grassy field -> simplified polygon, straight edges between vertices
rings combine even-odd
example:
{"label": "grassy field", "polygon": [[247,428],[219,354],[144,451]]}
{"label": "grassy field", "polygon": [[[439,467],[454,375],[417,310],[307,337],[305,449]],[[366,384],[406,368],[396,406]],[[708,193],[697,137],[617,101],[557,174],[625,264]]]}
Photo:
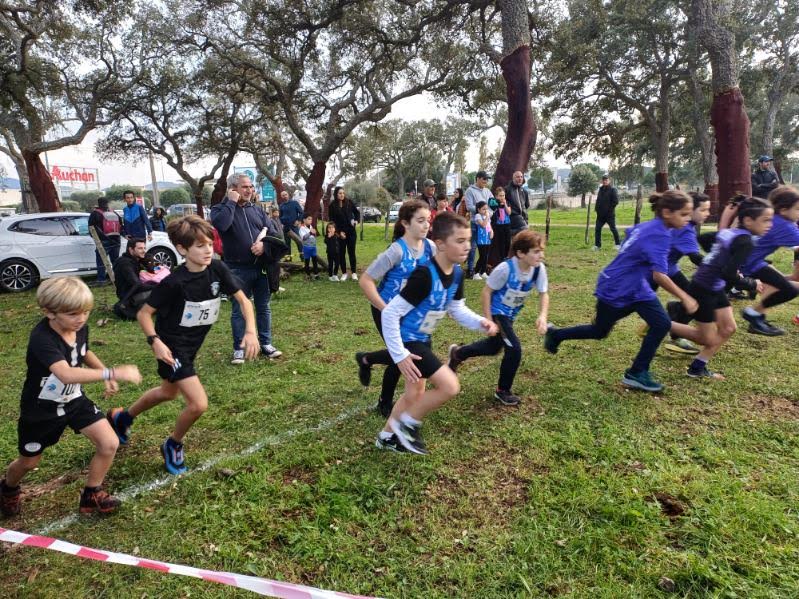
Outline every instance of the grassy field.
{"label": "grassy field", "polygon": [[[624,390],[619,379],[638,347],[638,319],[623,320],[606,341],[563,344],[557,356],[546,355],[534,330],[535,303],[522,311],[517,329],[526,350],[514,389],[524,400],[518,409],[500,407],[492,398],[499,359],[474,360],[462,365],[462,393],[425,423],[429,457],[382,453],[372,445],[383,420],[370,411],[379,387],[359,387],[353,351],[381,346],[357,283],[305,282],[295,276],[272,303],[275,343],[286,356],[230,367],[229,305],[207,339],[197,362],[212,406],[186,438],[188,467],[227,455],[214,466],[133,496],[111,518],[79,518],[51,534],[72,542],[171,562],[287,580],[340,591],[395,598],[484,597],[787,597],[799,595],[799,522],[797,516],[799,457],[796,350],[797,330],[777,339],[738,332],[711,366],[729,376],[726,382],[700,382],[684,376],[687,360],[660,352],[652,367],[667,389],[656,396]],[[0,549],[0,597],[213,597],[250,596],[218,585],[121,566],[104,565],[33,548]],[[34,532],[75,513],[92,446],[78,435],[67,433],[25,482],[23,515],[0,526]],[[593,313],[593,286],[598,271],[613,257],[613,249],[589,252],[577,227],[554,227],[547,253],[554,324],[567,325],[589,321]],[[39,318],[32,293],[0,296],[0,378],[0,460],[4,464],[16,455],[16,422],[28,332]],[[140,388],[126,386],[115,400],[102,401],[100,385],[88,385],[88,394],[102,406],[127,405],[157,380],[154,361],[137,325],[113,320],[101,329],[94,323],[109,316],[110,290],[99,289],[91,334],[94,350],[108,363],[138,363],[146,378]],[[137,419],[130,445],[119,451],[106,485],[117,494],[163,477],[159,448],[181,406],[175,401]],[[442,356],[448,344],[477,338],[448,320],[434,335],[435,350]],[[369,226],[357,252],[363,266],[385,246],[381,226]],[[775,310],[772,320],[787,328],[794,305]],[[469,281],[466,299],[474,308],[482,283]],[[777,265],[788,270],[790,254],[777,255]],[[543,223],[543,212],[536,211],[532,223]]]}

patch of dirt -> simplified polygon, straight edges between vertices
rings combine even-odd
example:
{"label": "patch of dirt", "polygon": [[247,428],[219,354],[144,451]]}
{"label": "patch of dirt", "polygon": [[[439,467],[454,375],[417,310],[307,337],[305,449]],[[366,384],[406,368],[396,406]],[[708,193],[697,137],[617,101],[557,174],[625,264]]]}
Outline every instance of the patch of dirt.
{"label": "patch of dirt", "polygon": [[23,500],[28,500],[36,498],[43,495],[48,494],[69,484],[80,478],[85,477],[85,472],[69,472],[48,481],[38,484],[32,485],[24,484],[22,488],[22,494]]}
{"label": "patch of dirt", "polygon": [[757,413],[770,420],[795,419],[799,419],[799,403],[785,397],[765,395],[752,395],[740,397],[740,402],[746,407],[750,408],[750,412]]}
{"label": "patch of dirt", "polygon": [[688,509],[687,503],[665,492],[656,492],[647,499],[650,501],[657,502],[660,506],[662,513],[671,519],[677,518],[685,514]]}
{"label": "patch of dirt", "polygon": [[646,465],[636,460],[637,461],[633,461],[621,464],[616,464],[612,467],[615,471],[623,474],[632,474],[636,473],[641,472],[647,469]]}
{"label": "patch of dirt", "polygon": [[301,482],[312,486],[316,481],[315,472],[309,470],[301,466],[293,466],[282,474],[283,478],[283,483],[287,485]]}

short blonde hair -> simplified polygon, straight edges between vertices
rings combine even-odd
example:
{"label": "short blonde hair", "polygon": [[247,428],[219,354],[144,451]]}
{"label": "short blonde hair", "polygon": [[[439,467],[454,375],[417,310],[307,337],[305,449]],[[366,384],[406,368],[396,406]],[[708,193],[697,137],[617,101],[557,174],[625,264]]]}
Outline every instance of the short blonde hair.
{"label": "short blonde hair", "polygon": [[94,299],[92,293],[86,284],[80,279],[76,277],[57,277],[43,281],[37,291],[37,303],[42,309],[52,313],[65,313],[92,310],[94,303]]}

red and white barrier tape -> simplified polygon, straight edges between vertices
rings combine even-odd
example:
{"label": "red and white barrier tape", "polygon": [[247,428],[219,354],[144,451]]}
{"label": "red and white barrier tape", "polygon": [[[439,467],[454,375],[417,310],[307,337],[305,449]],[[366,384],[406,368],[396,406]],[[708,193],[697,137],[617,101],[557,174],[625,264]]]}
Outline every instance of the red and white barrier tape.
{"label": "red and white barrier tape", "polygon": [[48,537],[28,534],[0,528],[0,541],[52,550],[87,559],[149,569],[169,574],[175,574],[197,578],[251,591],[257,594],[285,599],[374,599],[374,598],[318,589],[311,587],[245,575],[199,569],[192,567],[145,559],[126,554],[99,550],[81,546]]}

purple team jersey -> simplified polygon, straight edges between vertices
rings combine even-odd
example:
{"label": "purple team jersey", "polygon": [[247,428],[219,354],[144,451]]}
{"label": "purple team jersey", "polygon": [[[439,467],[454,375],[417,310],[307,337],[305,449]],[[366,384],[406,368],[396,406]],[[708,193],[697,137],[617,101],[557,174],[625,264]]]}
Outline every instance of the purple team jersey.
{"label": "purple team jersey", "polygon": [[764,259],[781,247],[794,247],[799,246],[799,228],[796,223],[790,221],[775,213],[771,229],[761,237],[757,238],[754,249],[741,269],[744,275],[751,276],[757,271],[768,265]]}
{"label": "purple team jersey", "polygon": [[670,277],[681,271],[678,262],[683,256],[692,254],[699,253],[700,249],[697,237],[696,228],[692,222],[679,229],[671,229],[671,244],[668,256],[668,274]]}
{"label": "purple team jersey", "polygon": [[649,282],[651,273],[658,272],[666,274],[668,270],[668,256],[671,245],[671,231],[659,217],[652,220],[641,224],[628,230],[626,238],[617,256],[599,275],[595,293],[597,298],[615,307],[624,307],[636,302],[653,300],[657,297]]}

